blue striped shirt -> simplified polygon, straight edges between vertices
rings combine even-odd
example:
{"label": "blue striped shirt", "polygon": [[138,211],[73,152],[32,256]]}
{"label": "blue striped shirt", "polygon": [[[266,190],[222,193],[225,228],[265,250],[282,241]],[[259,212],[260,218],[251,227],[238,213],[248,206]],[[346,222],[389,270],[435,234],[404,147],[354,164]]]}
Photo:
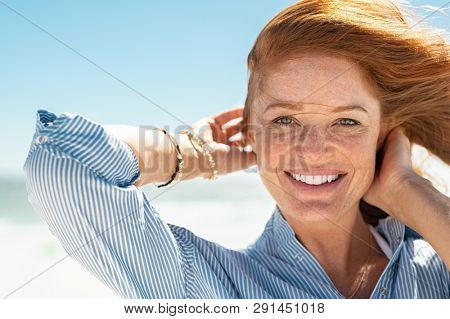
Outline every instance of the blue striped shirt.
{"label": "blue striped shirt", "polygon": [[[137,159],[128,145],[108,133],[102,125],[79,115],[64,113],[59,116],[45,110],[38,110],[35,132],[28,155],[23,167],[27,177],[28,198],[34,209],[47,223],[52,234],[58,238],[67,253],[123,298],[247,298],[344,298],[316,259],[298,240],[276,205],[262,233],[254,243],[244,249],[233,250],[202,238],[185,228],[167,223],[162,219],[143,191],[132,184],[140,177]],[[449,298],[450,274],[444,263],[426,240],[394,218],[386,217],[371,229],[383,250],[390,259],[372,293],[370,298]]]}

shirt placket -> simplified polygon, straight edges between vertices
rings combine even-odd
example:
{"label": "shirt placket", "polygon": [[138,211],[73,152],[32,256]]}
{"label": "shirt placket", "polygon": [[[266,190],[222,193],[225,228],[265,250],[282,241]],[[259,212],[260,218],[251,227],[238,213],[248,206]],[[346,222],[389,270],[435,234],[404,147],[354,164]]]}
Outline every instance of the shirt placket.
{"label": "shirt placket", "polygon": [[298,242],[296,241],[294,242],[290,242],[290,247],[293,252],[294,250],[294,262],[296,267],[303,272],[306,272],[306,274],[315,280],[317,285],[321,285],[321,290],[323,290],[330,295],[325,296],[320,296],[327,298],[344,298],[344,296],[340,293],[331,280],[328,275],[322,267],[310,252]]}
{"label": "shirt placket", "polygon": [[370,299],[390,299],[392,295],[392,284],[394,281],[394,277],[397,272],[398,264],[400,261],[399,257],[401,250],[403,246],[403,242],[402,241],[389,261],[385,269],[381,275],[371,295]]}

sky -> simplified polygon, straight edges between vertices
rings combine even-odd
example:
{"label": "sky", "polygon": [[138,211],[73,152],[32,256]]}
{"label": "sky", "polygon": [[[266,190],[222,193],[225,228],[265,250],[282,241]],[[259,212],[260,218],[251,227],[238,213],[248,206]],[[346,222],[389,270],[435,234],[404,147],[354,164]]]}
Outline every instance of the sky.
{"label": "sky", "polygon": [[[22,167],[34,133],[37,109],[43,108],[58,115],[63,112],[80,114],[102,124],[152,125],[173,128],[182,122],[192,124],[199,119],[245,103],[247,73],[246,58],[260,30],[280,10],[295,2],[286,0],[174,1],[44,1],[0,0],[0,106],[2,110],[2,119],[0,127],[0,141],[2,148],[0,159],[0,176],[23,176]],[[449,10],[442,10],[427,19],[427,23],[448,32],[450,27]],[[424,16],[429,15],[436,8],[449,6],[448,1],[410,1],[414,5],[421,6],[419,12]]]}

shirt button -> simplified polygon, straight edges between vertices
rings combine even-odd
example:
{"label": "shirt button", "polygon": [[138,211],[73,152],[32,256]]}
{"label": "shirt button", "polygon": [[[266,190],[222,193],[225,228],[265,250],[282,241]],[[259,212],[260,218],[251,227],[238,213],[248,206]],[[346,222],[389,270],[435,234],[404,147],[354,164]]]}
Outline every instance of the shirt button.
{"label": "shirt button", "polygon": [[48,136],[42,135],[41,136],[37,136],[35,140],[36,144],[40,144],[48,142]]}
{"label": "shirt button", "polygon": [[385,287],[381,287],[380,289],[380,293],[385,296],[387,295],[388,289]]}

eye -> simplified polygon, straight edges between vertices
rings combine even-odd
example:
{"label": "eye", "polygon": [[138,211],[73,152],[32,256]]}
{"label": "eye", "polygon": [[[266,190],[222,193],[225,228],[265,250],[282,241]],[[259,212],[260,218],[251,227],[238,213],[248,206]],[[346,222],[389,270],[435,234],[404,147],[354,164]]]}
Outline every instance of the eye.
{"label": "eye", "polygon": [[292,124],[292,119],[288,117],[284,116],[282,116],[280,117],[275,120],[274,119],[274,123],[278,125],[285,126]]}
{"label": "eye", "polygon": [[338,123],[344,126],[356,126],[360,124],[358,121],[352,119],[346,118],[342,119],[340,119],[339,118]]}

